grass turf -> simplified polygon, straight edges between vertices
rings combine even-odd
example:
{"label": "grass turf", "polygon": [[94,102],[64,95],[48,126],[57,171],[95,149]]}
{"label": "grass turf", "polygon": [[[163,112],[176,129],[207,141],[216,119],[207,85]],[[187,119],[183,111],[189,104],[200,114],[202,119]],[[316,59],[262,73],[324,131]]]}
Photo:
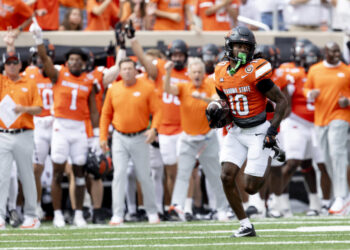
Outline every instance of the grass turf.
{"label": "grass turf", "polygon": [[0,249],[49,249],[53,250],[60,249],[159,249],[255,249],[263,250],[280,249],[350,249],[350,217],[306,217],[296,216],[288,219],[258,219],[252,220],[259,237],[249,238],[230,238],[232,231],[237,229],[240,224],[235,220],[226,223],[211,221],[187,222],[163,222],[157,225],[150,225],[146,223],[129,223],[116,227],[91,225],[87,228],[81,229],[70,226],[60,229],[54,228],[51,223],[43,223],[39,230],[24,230],[8,228],[0,232]]}

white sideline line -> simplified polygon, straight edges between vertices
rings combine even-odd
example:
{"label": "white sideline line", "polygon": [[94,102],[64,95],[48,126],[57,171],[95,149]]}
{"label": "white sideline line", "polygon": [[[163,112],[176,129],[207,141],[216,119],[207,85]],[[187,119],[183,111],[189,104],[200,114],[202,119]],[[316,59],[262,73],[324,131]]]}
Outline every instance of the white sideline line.
{"label": "white sideline line", "polygon": [[[146,235],[159,234],[200,234],[198,235],[205,234],[224,234],[233,233],[233,230],[215,230],[211,231],[190,231],[192,232],[186,231],[151,231],[147,232],[143,231],[123,232],[110,231],[108,232],[76,232],[68,234],[70,235],[108,235],[115,234],[122,235],[120,234],[127,235],[135,235],[142,234]],[[350,232],[350,226],[329,226],[305,227],[300,227],[292,229],[257,229],[256,232],[335,232],[339,231],[344,232]],[[60,233],[54,233],[50,234],[44,233],[45,234],[37,233],[0,233],[0,236],[31,236],[29,237],[38,236],[67,236],[64,232]]]}
{"label": "white sideline line", "polygon": [[[185,236],[163,237],[140,237],[131,239],[129,238],[105,238],[85,239],[82,240],[85,242],[97,242],[102,241],[106,242],[111,241],[137,241],[160,240],[181,240],[204,239],[211,239],[224,238],[228,239],[233,232],[228,232],[224,235],[210,236]],[[49,242],[79,242],[83,239],[56,239],[38,240],[39,239],[27,240],[16,239],[14,240],[0,240],[0,243],[26,243]],[[263,235],[263,238],[275,238],[280,237],[278,238],[301,237],[310,237],[329,236],[328,231],[323,234],[307,234],[299,235],[301,234],[283,235]],[[330,236],[343,236],[347,234],[338,234],[333,234]]]}
{"label": "white sideline line", "polygon": [[[146,245],[148,244],[129,245],[131,244],[125,245],[119,245],[97,246],[76,246],[54,247],[49,247],[50,250],[67,249],[93,249],[100,248],[98,249],[105,248],[133,248],[150,247],[154,248],[159,247],[159,248],[172,247],[202,247],[211,246],[244,245],[288,245],[317,244],[350,244],[350,240],[340,241],[334,241],[331,240],[327,241],[283,241],[275,242],[277,241],[265,242],[230,242],[216,243],[182,244],[154,244]],[[24,250],[48,249],[48,247],[12,247],[8,248],[2,248],[6,250],[11,250],[15,249]]]}
{"label": "white sideline line", "polygon": [[[227,226],[238,225],[238,221],[234,220],[229,222],[207,223],[198,223],[190,224],[186,222],[181,222],[163,223],[154,225],[144,224],[132,224],[134,225],[127,224],[123,224],[118,226],[98,225],[89,225],[83,228],[79,228],[75,226],[71,226],[62,228],[62,230],[93,229],[117,229],[140,228],[162,228],[167,227],[165,228],[174,227],[174,228],[181,227],[192,227],[215,226]],[[270,221],[253,221],[253,225],[267,225],[274,224],[279,225],[304,224],[349,224],[350,226],[349,218],[346,220],[336,220],[326,221],[322,220],[306,221],[280,221],[276,220]],[[52,226],[43,226],[38,229],[40,230],[42,229],[47,230],[58,230]]]}

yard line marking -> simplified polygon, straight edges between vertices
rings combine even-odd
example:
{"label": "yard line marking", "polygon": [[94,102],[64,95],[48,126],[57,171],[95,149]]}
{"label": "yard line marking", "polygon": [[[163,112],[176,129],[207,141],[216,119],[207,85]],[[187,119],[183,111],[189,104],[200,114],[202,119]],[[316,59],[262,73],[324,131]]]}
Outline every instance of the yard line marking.
{"label": "yard line marking", "polygon": [[[129,238],[104,238],[86,239],[82,240],[85,242],[112,241],[132,241],[163,240],[182,240],[201,239],[205,239],[230,238],[230,235],[225,235],[207,236],[181,236],[167,237],[163,236],[157,237],[140,237],[131,239]],[[0,243],[25,243],[48,242],[79,242],[83,239],[46,239],[40,240],[36,239],[30,240],[14,239],[16,240],[0,240]],[[278,238],[299,237],[311,237],[326,236],[330,236],[326,232],[323,234],[307,234],[299,235],[301,234],[283,235],[263,235],[262,238],[273,238],[280,237]],[[332,234],[332,236],[343,236],[347,234]],[[227,233],[232,233],[231,231]]]}
{"label": "yard line marking", "polygon": [[[145,244],[131,245],[132,244],[125,245],[91,246],[76,246],[54,247],[49,247],[50,250],[67,249],[93,249],[100,248],[98,249],[105,248],[130,248],[157,247],[161,248],[170,247],[199,247],[212,246],[247,245],[286,245],[319,244],[350,244],[350,240],[341,241],[337,240],[329,240],[327,241],[283,241],[275,242],[277,241],[265,242],[221,242],[213,243],[179,244],[148,244],[150,245]],[[2,249],[9,250],[17,249],[22,250],[33,250],[48,249],[48,247],[11,247]]]}
{"label": "yard line marking", "polygon": [[[233,233],[234,230],[213,230],[211,231],[190,231],[192,232],[186,231],[148,231],[150,232],[145,231],[123,232],[114,231],[106,232],[80,232],[70,233],[70,235],[107,235],[116,234],[131,235],[146,234],[144,235],[161,234],[190,234],[192,235],[197,234],[201,235],[202,234],[224,234]],[[303,227],[283,229],[256,229],[257,232],[330,232],[341,231],[346,232],[350,231],[350,226],[333,226],[329,226],[309,227]],[[60,233],[55,233],[49,234],[45,233],[45,234],[36,233],[30,234],[32,233],[0,233],[0,236],[41,236],[39,237],[46,236],[67,236],[64,232]]]}

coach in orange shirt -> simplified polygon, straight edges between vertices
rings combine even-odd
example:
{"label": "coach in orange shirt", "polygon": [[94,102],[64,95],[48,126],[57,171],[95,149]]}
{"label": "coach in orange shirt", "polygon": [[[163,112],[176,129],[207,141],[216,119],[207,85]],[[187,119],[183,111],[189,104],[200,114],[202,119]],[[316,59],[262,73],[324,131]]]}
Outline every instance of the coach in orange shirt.
{"label": "coach in orange shirt", "polygon": [[[160,116],[157,94],[153,85],[144,78],[136,78],[137,72],[136,67],[136,63],[129,58],[125,58],[120,61],[120,73],[122,80],[114,83],[108,90],[104,101],[100,123],[100,142],[102,149],[106,152],[108,149],[107,142],[108,128],[111,123],[114,128],[112,140],[112,157],[115,171],[112,184],[113,216],[109,224],[113,226],[119,225],[123,222],[125,203],[124,204],[125,194],[126,178],[129,159],[131,158],[134,163],[137,177],[141,185],[145,206],[150,224],[159,223],[159,219],[155,199],[154,191],[150,174],[149,159],[149,143],[153,142],[156,136],[156,129],[159,124]],[[147,129],[149,122],[149,117],[151,113],[153,117],[151,128]]]}
{"label": "coach in orange shirt", "polygon": [[330,214],[342,214],[349,205],[349,196],[347,178],[348,155],[346,144],[350,120],[350,69],[344,63],[340,61],[341,53],[339,45],[334,42],[328,42],[325,47],[325,60],[314,65],[310,68],[308,76],[304,86],[305,92],[309,100],[315,100],[315,112],[314,123],[316,127],[316,133],[318,138],[318,142],[324,155],[327,169],[332,180],[335,200],[329,210]]}
{"label": "coach in orange shirt", "polygon": [[39,114],[42,109],[42,102],[37,89],[35,82],[27,77],[22,77],[19,73],[22,66],[19,54],[11,52],[3,55],[5,67],[5,75],[0,75],[0,155],[1,159],[0,164],[0,188],[1,192],[0,199],[0,230],[5,228],[6,205],[9,189],[9,185],[11,170],[14,161],[17,163],[19,178],[22,184],[25,201],[24,210],[25,220],[20,228],[37,228],[41,225],[36,213],[36,203],[37,195],[34,174],[32,165],[33,147],[34,147],[33,134],[34,125],[33,120],[33,115]]}
{"label": "coach in orange shirt", "polygon": [[220,179],[219,146],[217,137],[215,131],[210,129],[205,113],[207,105],[213,98],[218,99],[214,85],[207,81],[204,81],[205,71],[205,64],[198,58],[193,58],[188,66],[188,70],[191,81],[187,83],[170,84],[170,77],[171,71],[175,64],[170,60],[165,64],[166,72],[164,83],[164,91],[178,97],[181,102],[180,109],[182,133],[180,137],[179,145],[179,154],[177,175],[171,203],[177,209],[171,209],[171,216],[175,216],[183,220],[182,215],[176,211],[183,211],[190,178],[193,167],[195,165],[197,156],[206,176],[215,195],[218,214],[218,219],[222,221],[228,220],[226,213],[228,205]]}

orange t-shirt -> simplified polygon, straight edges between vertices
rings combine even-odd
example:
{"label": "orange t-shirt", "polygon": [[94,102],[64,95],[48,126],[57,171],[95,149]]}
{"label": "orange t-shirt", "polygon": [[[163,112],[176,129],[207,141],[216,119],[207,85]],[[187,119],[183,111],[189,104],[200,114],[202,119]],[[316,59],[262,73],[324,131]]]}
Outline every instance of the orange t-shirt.
{"label": "orange t-shirt", "polygon": [[84,0],[59,0],[60,5],[71,8],[75,8],[84,9],[85,7]]}
{"label": "orange t-shirt", "polygon": [[50,79],[51,78],[45,77],[43,76],[38,67],[34,66],[28,66],[25,70],[23,74],[30,78],[34,80],[37,85],[38,90],[40,95],[42,99],[43,107],[42,112],[36,116],[44,117],[46,116],[50,116],[51,114],[51,108],[53,105],[53,85]]}
{"label": "orange t-shirt", "polygon": [[54,97],[54,116],[67,119],[82,121],[89,119],[89,114],[90,116],[88,101],[93,85],[94,78],[92,74],[83,72],[78,78],[70,73],[67,67],[61,67],[58,78],[57,82],[53,85]]}
{"label": "orange t-shirt", "polygon": [[20,0],[3,0],[1,1],[0,2],[0,30],[7,30],[7,27],[11,26],[14,30],[16,28],[33,15],[33,10]]}
{"label": "orange t-shirt", "polygon": [[216,93],[215,86],[206,81],[203,80],[202,85],[198,88],[195,87],[193,83],[190,82],[177,84],[179,92],[178,96],[181,102],[180,108],[181,122],[181,126],[184,132],[190,135],[199,135],[208,133],[210,129],[205,113],[206,108],[208,104],[207,102],[192,97],[192,93],[196,91],[203,97],[211,98]]}
{"label": "orange t-shirt", "polygon": [[[162,119],[161,124],[158,130],[160,134],[170,135],[174,135],[182,132],[181,124],[180,109],[180,101],[178,97],[168,93],[164,92],[162,94],[162,105],[161,103],[162,111]],[[187,82],[190,80],[187,74],[187,68],[180,71],[173,69],[171,72],[170,84],[176,84],[182,82]],[[158,76],[160,72],[158,69]]]}
{"label": "orange t-shirt", "polygon": [[[218,4],[222,1],[220,0],[198,0],[197,2],[196,11],[202,22],[202,30],[207,31],[230,30],[232,26],[232,21],[229,15],[225,9],[219,9],[217,12],[210,16],[205,15],[205,11],[209,8],[215,6],[213,5]],[[235,0],[231,0],[231,6],[237,8],[238,8],[238,5],[239,1]]]}
{"label": "orange t-shirt", "polygon": [[126,86],[123,84],[123,80],[115,82],[108,88],[102,110],[102,114],[100,120],[100,141],[106,141],[108,136],[108,127],[111,122],[113,126],[116,130],[125,133],[133,133],[144,130],[148,127],[149,123],[150,113],[153,117],[151,128],[158,128],[161,113],[159,111],[159,100],[154,85],[145,78],[137,78],[135,84],[131,86]]}
{"label": "orange t-shirt", "polygon": [[230,106],[233,116],[235,125],[242,127],[251,127],[259,118],[259,121],[265,117],[261,116],[265,113],[267,98],[257,89],[256,84],[263,79],[267,79],[270,78],[272,72],[272,68],[270,63],[263,59],[256,59],[258,60],[253,60],[240,68],[232,77],[227,71],[230,62],[221,62],[217,64],[215,71],[215,83],[217,89],[225,93],[230,104]]}
{"label": "orange t-shirt", "polygon": [[95,6],[98,6],[102,4],[102,2],[98,2],[95,0],[88,0],[87,5],[87,15],[88,21],[87,26],[85,30],[88,31],[109,30],[117,23],[118,19],[118,14],[119,10],[116,5],[112,2],[108,5],[106,9],[102,12],[102,14],[98,16],[93,13],[92,11]]}
{"label": "orange t-shirt", "polygon": [[[17,104],[24,106],[38,106],[42,107],[43,105],[38,91],[37,86],[33,80],[23,75],[18,81],[14,82],[7,77],[0,74],[0,100],[3,100],[7,95]],[[18,129],[24,128],[29,129],[34,129],[33,116],[27,113],[23,113],[17,118],[13,124],[11,124],[9,128]],[[3,121],[0,118],[0,128],[7,128]]]}
{"label": "orange t-shirt", "polygon": [[42,16],[36,16],[36,18],[40,26],[43,30],[58,30],[59,26],[59,4],[58,0],[49,0],[51,1],[43,0],[37,0],[34,6],[35,11],[36,10],[41,9],[46,9],[48,13]]}
{"label": "orange t-shirt", "polygon": [[320,94],[315,101],[315,125],[320,126],[326,126],[333,120],[342,120],[350,122],[350,107],[345,108],[341,108],[338,103],[339,97],[342,96],[350,97],[350,69],[348,66],[341,62],[339,66],[330,68],[325,66],[323,61],[316,64],[310,67],[304,87],[304,94],[313,89],[320,89]]}
{"label": "orange t-shirt", "polygon": [[185,5],[189,5],[191,4],[191,0],[173,0],[169,1],[165,0],[150,0],[153,2],[157,4],[157,9],[161,11],[164,11],[172,13],[178,13],[181,17],[181,21],[179,22],[175,22],[169,19],[164,18],[156,17],[155,23],[153,29],[156,30],[184,30],[185,28],[185,18],[184,13]]}

